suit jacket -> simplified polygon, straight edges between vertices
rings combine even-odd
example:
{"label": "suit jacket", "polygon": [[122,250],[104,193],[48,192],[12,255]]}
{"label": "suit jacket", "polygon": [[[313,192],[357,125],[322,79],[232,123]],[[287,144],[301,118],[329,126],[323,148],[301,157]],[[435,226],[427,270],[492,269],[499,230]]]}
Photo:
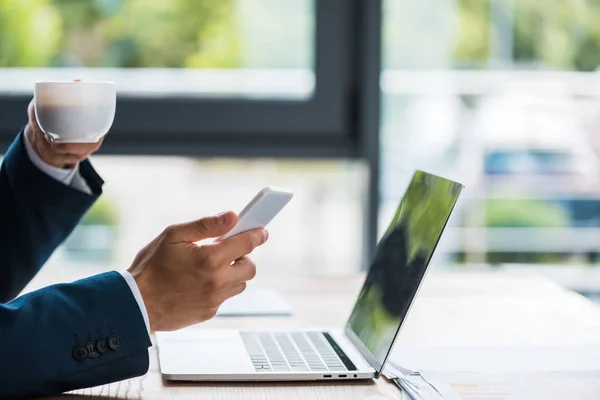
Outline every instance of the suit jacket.
{"label": "suit jacket", "polygon": [[22,131],[5,155],[0,171],[0,399],[58,394],[70,390],[103,384],[141,375],[147,372],[149,362],[147,349],[151,345],[140,309],[127,283],[118,272],[110,272],[67,284],[54,285],[19,297],[14,298],[35,275],[58,245],[69,235],[80,219],[101,193],[102,181],[88,161],[80,163],[80,172],[92,190],[92,196],[71,188],[53,179],[35,167],[27,157]]}

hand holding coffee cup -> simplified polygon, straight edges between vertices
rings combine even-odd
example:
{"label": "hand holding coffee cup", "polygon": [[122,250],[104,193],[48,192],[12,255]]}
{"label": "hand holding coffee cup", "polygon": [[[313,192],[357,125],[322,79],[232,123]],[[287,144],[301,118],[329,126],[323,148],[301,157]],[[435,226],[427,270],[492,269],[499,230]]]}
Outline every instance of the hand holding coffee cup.
{"label": "hand holding coffee cup", "polygon": [[114,119],[116,100],[116,94],[113,82],[38,82],[35,86],[35,99],[29,104],[28,111],[29,121],[25,132],[33,148],[43,161],[50,165],[60,168],[71,168],[80,161],[84,160],[99,148]]}
{"label": "hand holding coffee cup", "polygon": [[72,82],[36,82],[34,90],[35,109],[38,123],[41,129],[55,142],[68,143],[94,143],[99,141],[109,130],[114,120],[116,104],[116,92],[114,82],[87,82],[76,81]]}

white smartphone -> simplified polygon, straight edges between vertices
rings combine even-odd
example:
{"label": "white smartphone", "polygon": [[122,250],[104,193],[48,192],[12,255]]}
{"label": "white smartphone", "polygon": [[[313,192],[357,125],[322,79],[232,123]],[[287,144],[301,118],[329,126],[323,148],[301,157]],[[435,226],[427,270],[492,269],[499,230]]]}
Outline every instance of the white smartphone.
{"label": "white smartphone", "polygon": [[291,191],[284,189],[272,187],[265,187],[248,203],[240,213],[238,221],[234,227],[226,234],[216,239],[216,241],[220,241],[249,230],[261,228],[265,228],[288,203],[292,199],[293,195]]}

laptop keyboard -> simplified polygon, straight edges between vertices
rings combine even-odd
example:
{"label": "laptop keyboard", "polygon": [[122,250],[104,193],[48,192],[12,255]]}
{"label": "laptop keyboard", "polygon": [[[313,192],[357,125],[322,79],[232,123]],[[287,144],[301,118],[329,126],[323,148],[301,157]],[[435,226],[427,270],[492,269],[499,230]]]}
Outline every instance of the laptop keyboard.
{"label": "laptop keyboard", "polygon": [[329,334],[325,332],[241,332],[241,336],[254,367],[257,372],[306,372],[313,371],[317,372],[334,371],[353,371],[357,369]]}

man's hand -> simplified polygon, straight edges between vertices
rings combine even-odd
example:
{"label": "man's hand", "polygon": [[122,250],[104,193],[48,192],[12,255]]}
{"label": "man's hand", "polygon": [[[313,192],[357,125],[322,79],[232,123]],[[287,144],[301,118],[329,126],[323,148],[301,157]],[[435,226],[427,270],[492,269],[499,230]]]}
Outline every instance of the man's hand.
{"label": "man's hand", "polygon": [[25,134],[31,143],[34,150],[43,161],[49,165],[59,168],[68,169],[74,168],[77,163],[86,159],[93,153],[99,149],[102,143],[103,138],[96,143],[57,143],[52,141],[40,128],[37,122],[35,112],[34,101],[29,102],[28,111],[28,116],[29,120],[25,130]]}
{"label": "man's hand", "polygon": [[139,252],[128,271],[132,274],[140,290],[147,310],[152,331],[171,331],[208,320],[214,317],[220,305],[226,300],[240,293],[245,289],[247,281],[252,279],[256,273],[256,267],[247,255],[267,240],[269,234],[263,228],[246,232],[216,243],[198,245],[194,242],[209,238],[216,238],[231,230],[237,221],[237,215],[230,211],[219,215],[169,227]]}

